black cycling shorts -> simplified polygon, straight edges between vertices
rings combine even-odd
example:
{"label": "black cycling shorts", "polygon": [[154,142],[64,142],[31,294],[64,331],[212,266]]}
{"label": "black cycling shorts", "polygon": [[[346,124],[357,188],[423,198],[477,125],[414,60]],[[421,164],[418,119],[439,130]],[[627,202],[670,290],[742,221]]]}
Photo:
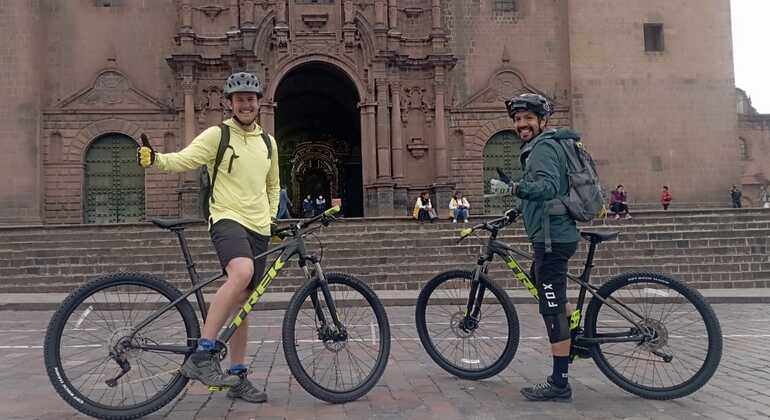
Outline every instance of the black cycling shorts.
{"label": "black cycling shorts", "polygon": [[[266,251],[268,246],[269,237],[261,235],[246,228],[240,224],[232,220],[226,219],[221,219],[214,224],[211,228],[210,233],[212,241],[224,273],[228,263],[233,259],[239,257],[253,258],[255,256]],[[264,271],[266,258],[265,257],[255,260],[254,269],[254,273],[249,289],[253,289],[261,278]]]}
{"label": "black cycling shorts", "polygon": [[537,242],[533,243],[534,255],[535,280],[538,291],[540,314],[549,315],[566,312],[567,295],[566,297],[568,263],[569,259],[573,256],[577,249],[577,242],[563,243],[552,243],[552,252],[546,253],[544,243]]}

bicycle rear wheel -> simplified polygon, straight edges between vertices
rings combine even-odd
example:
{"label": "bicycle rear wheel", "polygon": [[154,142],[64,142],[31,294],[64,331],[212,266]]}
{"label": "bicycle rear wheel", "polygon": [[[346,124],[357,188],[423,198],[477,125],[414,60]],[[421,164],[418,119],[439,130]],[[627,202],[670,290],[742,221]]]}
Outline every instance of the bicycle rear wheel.
{"label": "bicycle rear wheel", "polygon": [[[323,294],[320,281],[316,279],[307,283],[292,297],[283,322],[283,348],[288,365],[292,373],[302,387],[313,396],[329,403],[342,403],[355,400],[366,394],[380,379],[387,364],[390,350],[390,333],[388,320],[384,307],[375,293],[363,282],[349,275],[338,273],[325,274],[338,318],[346,330],[344,335],[337,331],[332,321],[327,302]],[[322,311],[326,324],[321,323],[317,311]],[[316,297],[318,304],[317,308],[312,302]]]}
{"label": "bicycle rear wheel", "polygon": [[441,367],[448,372],[463,379],[476,380],[488,378],[497,374],[506,368],[515,355],[519,340],[519,327],[517,313],[507,293],[482,273],[479,278],[479,284],[485,287],[480,313],[476,316],[468,316],[466,307],[472,292],[474,273],[470,271],[450,271],[440,274],[429,281],[422,290],[417,301],[415,316],[417,330],[422,344],[429,356]]}
{"label": "bicycle rear wheel", "polygon": [[[700,293],[679,281],[657,273],[624,273],[612,279],[599,289],[598,295],[608,299],[609,305],[594,297],[590,302],[586,313],[585,336],[589,338],[608,337],[622,338],[634,335],[644,335],[643,339],[630,342],[606,343],[593,346],[593,358],[600,370],[614,383],[629,392],[645,398],[663,400],[683,397],[700,389],[714,374],[721,359],[722,347],[722,337],[719,323],[711,307],[704,300]],[[639,328],[620,315],[617,310],[636,322]]]}
{"label": "bicycle rear wheel", "polygon": [[[146,274],[132,273],[118,273],[95,279],[70,294],[49,322],[44,345],[44,356],[47,372],[52,384],[62,398],[78,411],[91,416],[104,419],[131,419],[141,417],[160,409],[180,393],[189,380],[178,372],[187,355],[144,351],[132,346],[147,345],[166,345],[191,346],[200,335],[198,320],[189,302],[183,300],[139,331],[131,341],[127,338],[133,328],[153,312],[182,295],[177,289],[163,280]],[[109,380],[114,379],[123,371],[111,354],[120,344],[126,344],[121,352],[131,369],[110,386]]]}

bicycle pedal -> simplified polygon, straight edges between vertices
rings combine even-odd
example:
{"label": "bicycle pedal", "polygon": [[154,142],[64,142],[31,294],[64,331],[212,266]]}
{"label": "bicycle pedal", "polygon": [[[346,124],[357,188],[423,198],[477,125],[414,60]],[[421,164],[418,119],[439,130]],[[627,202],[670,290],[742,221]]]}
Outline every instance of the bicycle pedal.
{"label": "bicycle pedal", "polygon": [[209,392],[221,392],[229,390],[231,388],[228,386],[209,386],[208,389]]}

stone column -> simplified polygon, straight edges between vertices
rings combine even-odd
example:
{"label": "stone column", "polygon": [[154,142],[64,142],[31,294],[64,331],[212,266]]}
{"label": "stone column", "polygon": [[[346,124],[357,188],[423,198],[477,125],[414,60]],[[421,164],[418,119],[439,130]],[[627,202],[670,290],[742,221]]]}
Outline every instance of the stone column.
{"label": "stone column", "polygon": [[195,111],[194,107],[195,87],[195,81],[192,75],[184,75],[182,81],[182,88],[184,96],[184,139],[183,144],[187,145],[190,144],[196,135]]}
{"label": "stone column", "polygon": [[37,224],[41,222],[42,170],[40,156],[40,144],[41,88],[43,84],[41,77],[42,38],[40,2],[22,1],[18,2],[4,2],[0,7],[0,17],[5,35],[0,40],[0,59],[3,75],[0,79],[0,90],[3,94],[3,107],[0,111],[0,176],[2,180],[0,187],[0,223],[27,224]]}
{"label": "stone column", "polygon": [[392,154],[392,174],[394,181],[398,181],[404,178],[403,158],[403,148],[402,127],[400,103],[400,82],[394,82],[391,86],[392,103],[391,124]]}
{"label": "stone column", "polygon": [[448,176],[447,141],[446,135],[445,102],[445,93],[444,70],[442,66],[436,66],[435,71],[434,87],[435,93],[435,137],[436,181],[439,183],[448,182]]}
{"label": "stone column", "polygon": [[375,129],[375,103],[365,103],[360,105],[361,133],[362,163],[364,185],[369,185],[375,183],[377,176],[377,151]]}
{"label": "stone column", "polygon": [[183,0],[181,4],[181,25],[180,32],[185,32],[192,31],[192,9],[191,0]]}
{"label": "stone column", "polygon": [[389,0],[389,15],[388,13],[389,19],[389,29],[393,30],[397,29],[398,23],[398,0]]}
{"label": "stone column", "polygon": [[441,7],[441,0],[432,0],[432,28],[434,32],[442,28]]}
{"label": "stone column", "polygon": [[[200,210],[198,203],[199,187],[199,182],[196,171],[188,171],[180,175],[179,182],[177,189],[179,210],[179,217],[201,217]],[[184,137],[182,142],[183,147],[189,145],[196,136],[197,132],[194,103],[195,103],[196,82],[192,73],[192,67],[188,64],[183,71],[182,82],[182,89],[184,96]]]}
{"label": "stone column", "polygon": [[239,28],[239,8],[238,6],[239,0],[230,0],[229,10],[230,16],[230,27],[229,32],[236,32]]}
{"label": "stone column", "polygon": [[375,27],[384,27],[386,18],[386,0],[375,0]]}
{"label": "stone column", "polygon": [[255,15],[255,4],[254,0],[241,0],[241,8],[240,6],[241,14],[241,26],[248,27],[252,27],[256,24],[254,23]]}
{"label": "stone column", "polygon": [[388,107],[388,85],[386,79],[376,79],[377,110],[376,121],[377,155],[378,168],[377,177],[378,181],[382,181],[386,182],[390,180],[392,174],[391,169],[391,157],[389,129],[390,121]]}
{"label": "stone column", "polygon": [[259,122],[260,126],[271,135],[275,136],[275,113],[276,103],[264,100],[260,103],[260,107]]}

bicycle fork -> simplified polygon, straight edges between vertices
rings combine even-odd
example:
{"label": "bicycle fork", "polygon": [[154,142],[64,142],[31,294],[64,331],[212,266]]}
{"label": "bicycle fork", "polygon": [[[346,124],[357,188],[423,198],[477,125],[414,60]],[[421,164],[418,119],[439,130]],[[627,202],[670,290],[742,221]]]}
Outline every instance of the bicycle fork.
{"label": "bicycle fork", "polygon": [[485,260],[479,259],[479,263],[477,268],[474,272],[474,276],[472,282],[466,305],[465,316],[458,327],[468,334],[478,328],[481,311],[484,295],[486,288],[479,278],[481,273],[486,273],[488,262]]}
{"label": "bicycle fork", "polygon": [[318,335],[318,339],[325,342],[328,341],[338,342],[347,340],[347,332],[338,317],[335,303],[328,286],[328,282],[324,275],[323,271],[317,258],[313,256],[307,258],[313,264],[312,273],[306,264],[302,266],[306,279],[310,280],[313,275],[317,276],[320,286],[321,292],[326,303],[331,321],[335,328],[331,327],[324,312],[318,293],[318,289],[314,289],[310,295],[316,317],[320,324],[317,329]]}

